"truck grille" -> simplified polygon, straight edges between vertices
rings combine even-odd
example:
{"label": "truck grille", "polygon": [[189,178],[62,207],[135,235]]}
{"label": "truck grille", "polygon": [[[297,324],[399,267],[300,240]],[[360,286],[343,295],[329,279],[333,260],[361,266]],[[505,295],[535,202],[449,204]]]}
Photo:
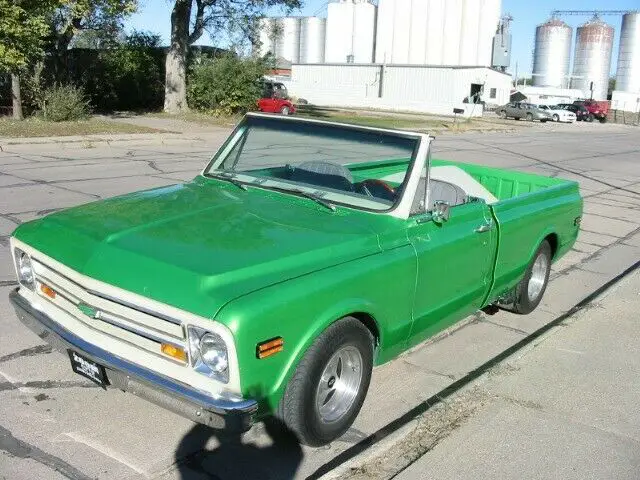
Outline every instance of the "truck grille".
{"label": "truck grille", "polygon": [[[162,343],[174,345],[184,349],[186,345],[185,331],[180,321],[117,298],[111,297],[100,292],[93,291],[61,274],[33,257],[32,261],[37,283],[37,291],[40,296],[66,312],[76,320],[95,330],[149,351],[165,358],[160,349]],[[44,284],[55,291],[54,299],[43,293],[40,286]]]}

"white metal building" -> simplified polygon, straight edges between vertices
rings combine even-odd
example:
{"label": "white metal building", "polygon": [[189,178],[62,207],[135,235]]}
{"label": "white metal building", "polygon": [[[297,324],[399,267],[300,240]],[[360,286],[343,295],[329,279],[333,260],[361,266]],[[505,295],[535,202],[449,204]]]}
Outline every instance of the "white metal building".
{"label": "white metal building", "polygon": [[329,3],[327,7],[328,11],[327,16],[325,46],[325,62],[332,62],[372,63],[373,57],[377,7],[367,0],[340,0],[339,2]]}
{"label": "white metal building", "polygon": [[501,14],[501,0],[379,0],[376,39],[376,47],[375,59],[376,63],[428,65],[457,65],[490,66],[492,61],[492,46]]}
{"label": "white metal building", "polygon": [[528,102],[536,104],[556,105],[560,103],[572,103],[576,100],[586,98],[583,90],[554,87],[524,86],[517,89],[517,90],[526,96]]}
{"label": "white metal building", "polygon": [[452,115],[454,108],[464,109],[466,116],[481,116],[483,111],[482,104],[464,103],[465,99],[477,92],[478,98],[489,104],[501,105],[509,102],[511,87],[511,76],[486,67],[395,65],[372,64],[364,65],[335,63],[333,64],[293,64],[292,69],[292,77],[287,86],[292,96],[305,99],[312,104],[320,106],[329,106],[382,109]]}

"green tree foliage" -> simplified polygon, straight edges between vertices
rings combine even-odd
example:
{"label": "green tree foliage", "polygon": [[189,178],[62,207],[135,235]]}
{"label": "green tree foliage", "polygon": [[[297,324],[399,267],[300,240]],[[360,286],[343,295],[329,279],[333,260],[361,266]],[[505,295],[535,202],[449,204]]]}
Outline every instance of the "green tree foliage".
{"label": "green tree foliage", "polygon": [[42,8],[42,3],[37,0],[21,2],[10,0],[0,0],[0,71],[17,73],[27,67],[29,63],[43,55],[42,42],[48,31],[48,27],[46,19],[46,10]]}
{"label": "green tree foliage", "polygon": [[239,31],[245,38],[255,35],[255,24],[257,19],[264,15],[267,9],[275,7],[281,7],[288,11],[302,6],[301,0],[172,0],[173,6],[171,17],[171,31],[170,44],[166,59],[165,78],[165,100],[164,105],[165,111],[175,113],[188,109],[187,100],[186,76],[188,47],[200,38],[206,31],[210,33],[215,44],[220,45],[219,37],[236,38]]}
{"label": "green tree foliage", "polygon": [[219,58],[205,58],[197,60],[190,70],[188,77],[188,102],[191,107],[198,110],[225,115],[244,112],[255,109],[257,100],[261,92],[259,81],[270,66],[263,59],[249,58],[242,58],[232,55],[226,55]]}

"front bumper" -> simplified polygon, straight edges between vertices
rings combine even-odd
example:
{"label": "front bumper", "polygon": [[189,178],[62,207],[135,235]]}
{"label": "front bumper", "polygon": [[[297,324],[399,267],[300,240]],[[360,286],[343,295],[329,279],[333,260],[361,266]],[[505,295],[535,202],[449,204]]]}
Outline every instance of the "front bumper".
{"label": "front bumper", "polygon": [[64,352],[71,349],[103,366],[106,371],[109,386],[129,392],[198,423],[232,432],[243,432],[251,428],[258,405],[257,401],[244,399],[239,400],[213,396],[113,355],[101,348],[87,342],[55,322],[48,316],[36,309],[18,293],[18,288],[10,293],[10,300],[20,321],[53,347]]}

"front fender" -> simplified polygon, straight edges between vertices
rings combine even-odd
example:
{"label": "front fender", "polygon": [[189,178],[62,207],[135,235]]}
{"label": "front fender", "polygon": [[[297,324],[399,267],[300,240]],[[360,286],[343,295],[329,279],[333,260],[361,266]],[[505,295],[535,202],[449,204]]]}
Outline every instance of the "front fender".
{"label": "front fender", "polygon": [[[377,363],[381,363],[395,356],[404,348],[411,326],[411,310],[415,288],[416,262],[414,250],[407,245],[292,279],[243,296],[227,304],[216,316],[216,320],[226,324],[234,335],[240,373],[241,391],[250,399],[260,394],[263,409],[273,411],[297,365],[311,344],[330,324],[343,317],[357,312],[369,315],[375,319],[380,335]],[[285,342],[283,351],[265,359],[258,359],[256,353],[257,344],[281,336]]]}

